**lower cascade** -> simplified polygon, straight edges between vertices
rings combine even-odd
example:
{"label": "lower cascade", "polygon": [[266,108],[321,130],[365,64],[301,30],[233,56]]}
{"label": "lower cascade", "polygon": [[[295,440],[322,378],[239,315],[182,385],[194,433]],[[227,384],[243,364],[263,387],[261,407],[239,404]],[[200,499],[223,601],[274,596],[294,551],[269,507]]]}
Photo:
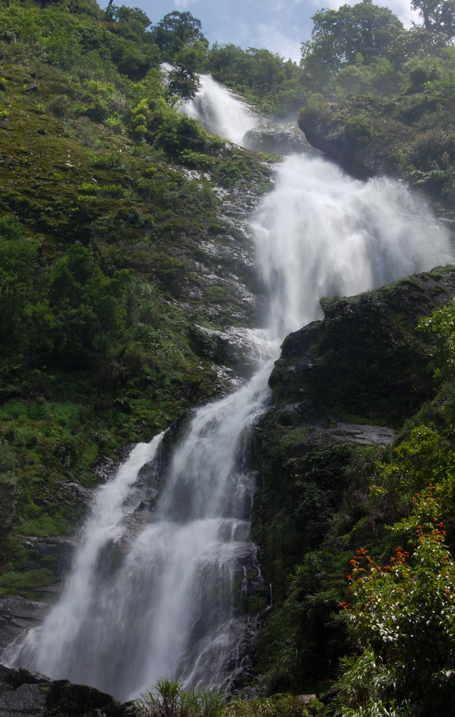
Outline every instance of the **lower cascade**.
{"label": "lower cascade", "polygon": [[448,237],[423,203],[401,183],[385,179],[362,182],[349,178],[327,161],[292,155],[278,166],[275,188],[263,198],[250,222],[256,239],[257,263],[268,298],[267,335],[270,348],[252,378],[233,394],[196,410],[176,445],[163,477],[160,456],[161,435],[136,446],[112,480],[98,489],[61,597],[42,626],[8,649],[7,661],[59,678],[93,685],[123,700],[137,696],[162,677],[174,676],[189,685],[218,686],[228,690],[246,659],[242,644],[256,625],[242,610],[239,597],[246,588],[246,572],[259,566],[250,536],[250,516],[256,479],[248,464],[248,436],[258,417],[266,410],[269,398],[268,377],[283,336],[320,316],[319,298],[337,293],[351,295],[448,261],[450,249]]}

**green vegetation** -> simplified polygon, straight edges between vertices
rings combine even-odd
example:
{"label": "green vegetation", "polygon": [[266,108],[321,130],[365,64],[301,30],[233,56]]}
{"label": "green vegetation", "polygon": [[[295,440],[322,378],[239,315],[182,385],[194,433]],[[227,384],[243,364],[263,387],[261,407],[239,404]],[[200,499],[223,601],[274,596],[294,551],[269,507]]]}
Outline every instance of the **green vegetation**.
{"label": "green vegetation", "polygon": [[413,3],[421,12],[425,24],[405,31],[390,11],[372,4],[371,0],[364,0],[353,6],[344,6],[337,10],[323,10],[314,16],[313,41],[305,44],[302,63],[307,92],[299,123],[308,140],[355,175],[366,178],[379,173],[401,177],[431,200],[438,212],[450,217],[453,213],[454,185],[454,123],[453,89],[455,80],[455,58],[452,40],[454,31],[455,9],[451,1]]}
{"label": "green vegetation", "polygon": [[[272,586],[274,608],[266,622],[256,648],[256,668],[268,692],[317,693],[327,715],[342,717],[361,715],[437,717],[450,713],[455,693],[453,662],[455,615],[454,433],[455,397],[453,385],[453,327],[455,308],[450,300],[455,288],[452,266],[423,274],[358,297],[321,301],[326,318],[287,338],[271,378],[276,406],[261,422],[255,445],[262,483],[254,507],[253,536],[261,548],[259,558],[265,582]],[[399,428],[393,447],[363,445],[353,437],[367,424],[385,424]],[[254,597],[251,610],[266,608],[268,589]],[[350,434],[341,419],[362,424]],[[389,365],[389,350],[406,353],[402,362],[396,354]]]}
{"label": "green vegetation", "polygon": [[146,693],[133,703],[133,708],[142,717],[278,717],[282,715],[286,717],[310,717],[320,714],[323,706],[316,698],[307,703],[291,695],[276,695],[272,698],[257,698],[246,701],[239,698],[228,701],[219,693],[215,691],[185,689],[182,684],[176,681],[167,679],[160,679],[150,692]]}
{"label": "green vegetation", "polygon": [[284,117],[291,114],[295,115],[304,102],[305,94],[302,82],[303,76],[301,68],[291,60],[286,60],[278,55],[266,49],[249,48],[245,50],[232,44],[220,45],[215,43],[207,55],[207,70],[218,80],[243,96],[262,113]]}
{"label": "green vegetation", "polygon": [[311,40],[302,44],[302,83],[306,90],[307,103],[315,93],[314,100],[340,101],[356,95],[369,95],[379,97],[389,96],[401,89],[405,89],[415,65],[425,60],[429,61],[444,54],[450,46],[455,9],[449,0],[432,3],[412,3],[415,9],[425,8],[420,14],[430,13],[432,19],[444,15],[445,21],[428,20],[421,26],[415,25],[409,30],[405,30],[401,22],[388,8],[377,6],[370,0],[362,0],[354,5],[343,5],[337,10],[323,9],[313,16],[314,25]]}
{"label": "green vegetation", "polygon": [[451,39],[454,34],[455,12],[452,0],[442,0],[431,2],[414,2],[412,6],[420,12],[424,23],[406,30],[396,16],[387,8],[376,5],[370,0],[362,0],[355,5],[342,5],[338,10],[321,9],[312,17],[314,24],[311,40],[302,43],[302,55],[300,65],[265,49],[249,48],[245,50],[232,44],[220,45],[216,43],[208,50],[204,66],[214,77],[242,95],[262,113],[282,117],[294,116],[299,108],[323,102],[344,102],[352,97],[367,96],[378,98],[396,97],[397,93],[409,93],[410,86],[415,92],[426,83],[447,72],[453,73]]}
{"label": "green vegetation", "polygon": [[160,679],[153,688],[135,702],[135,706],[143,717],[221,717],[223,713],[224,703],[223,697],[220,693],[207,690],[186,690],[181,683],[168,679]]}
{"label": "green vegetation", "polygon": [[[268,182],[269,174],[260,157],[230,146],[175,110],[176,101],[197,89],[197,57],[207,46],[198,22],[188,13],[170,13],[154,28],[141,10],[110,6],[104,13],[93,0],[59,2],[40,7],[31,1],[3,0],[0,4],[0,318],[0,560],[2,567],[0,593],[38,596],[32,591],[58,579],[44,559],[37,559],[28,536],[46,537],[69,534],[85,508],[70,484],[95,485],[92,469],[103,455],[116,460],[118,450],[132,441],[148,441],[191,407],[215,395],[221,389],[212,359],[199,355],[190,338],[194,322],[220,327],[238,307],[238,299],[222,280],[233,268],[228,257],[220,260],[201,248],[208,237],[215,246],[231,246],[232,229],[219,218],[220,203],[214,188]],[[158,66],[162,60],[173,61],[176,74],[184,71],[186,86],[164,82]],[[206,283],[195,266],[201,261],[219,277],[219,284]],[[247,281],[246,269],[236,265],[235,273]],[[246,240],[233,230],[237,241]]]}

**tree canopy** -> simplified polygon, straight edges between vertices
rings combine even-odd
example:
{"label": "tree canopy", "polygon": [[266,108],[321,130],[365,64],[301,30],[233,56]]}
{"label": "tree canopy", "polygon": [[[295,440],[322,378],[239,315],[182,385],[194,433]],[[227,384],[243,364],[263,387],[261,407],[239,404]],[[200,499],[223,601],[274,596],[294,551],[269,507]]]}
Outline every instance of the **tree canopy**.
{"label": "tree canopy", "polygon": [[308,43],[303,43],[303,62],[311,55],[328,66],[335,73],[341,70],[345,65],[354,64],[358,55],[361,55],[365,64],[369,64],[378,58],[385,56],[386,52],[404,28],[399,19],[387,8],[373,4],[372,0],[363,0],[355,5],[343,5],[338,10],[328,9],[322,9],[313,16],[314,26],[312,33],[312,41]]}
{"label": "tree canopy", "polygon": [[153,33],[156,42],[166,59],[170,61],[173,59],[174,55],[187,45],[195,43],[203,43],[208,47],[208,43],[202,32],[202,23],[188,11],[183,12],[173,11],[165,16],[156,26]]}
{"label": "tree canopy", "polygon": [[418,10],[423,20],[423,24],[426,30],[438,33],[444,33],[449,39],[455,37],[455,0],[411,0],[411,4],[414,9]]}

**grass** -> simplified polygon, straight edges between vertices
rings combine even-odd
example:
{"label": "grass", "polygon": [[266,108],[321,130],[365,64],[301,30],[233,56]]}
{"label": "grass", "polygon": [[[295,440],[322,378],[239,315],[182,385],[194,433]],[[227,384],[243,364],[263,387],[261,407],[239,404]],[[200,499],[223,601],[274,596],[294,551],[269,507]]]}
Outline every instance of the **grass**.
{"label": "grass", "polygon": [[310,717],[326,714],[324,705],[315,699],[304,702],[301,698],[284,694],[277,694],[270,698],[262,698],[258,697],[248,700],[244,700],[239,697],[229,700],[219,692],[213,690],[195,689],[187,689],[179,682],[172,679],[160,679],[153,688],[134,702],[134,708],[141,717]]}

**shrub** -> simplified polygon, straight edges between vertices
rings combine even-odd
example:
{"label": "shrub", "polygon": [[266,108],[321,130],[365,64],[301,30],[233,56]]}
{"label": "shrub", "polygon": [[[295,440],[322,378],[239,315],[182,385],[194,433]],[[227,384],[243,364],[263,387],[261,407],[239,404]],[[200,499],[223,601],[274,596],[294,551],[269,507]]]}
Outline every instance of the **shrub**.
{"label": "shrub", "polygon": [[50,100],[47,106],[48,109],[59,118],[63,118],[67,116],[69,112],[71,106],[71,102],[67,95],[57,95]]}
{"label": "shrub", "polygon": [[204,690],[186,690],[182,684],[172,679],[160,679],[151,691],[147,692],[136,701],[135,705],[143,717],[221,717],[223,710],[223,699],[219,692]]}
{"label": "shrub", "polygon": [[109,116],[110,112],[106,102],[99,98],[96,98],[86,110],[85,113],[91,120],[101,123],[105,121]]}
{"label": "shrub", "polygon": [[[412,555],[401,547],[397,548],[388,565],[382,566],[376,564],[365,549],[358,550],[356,558],[351,561],[353,569],[350,579],[352,604],[342,603],[350,623],[358,635],[365,650],[361,657],[346,663],[342,683],[350,708],[355,706],[356,712],[340,711],[341,715],[365,714],[361,710],[383,700],[390,707],[401,703],[404,710],[405,696],[420,705],[433,704],[433,715],[445,715],[455,696],[454,648],[455,644],[455,564],[445,542],[445,527],[435,519],[433,525],[419,526],[417,530],[417,546]],[[363,673],[364,679],[359,680],[359,673]]]}

